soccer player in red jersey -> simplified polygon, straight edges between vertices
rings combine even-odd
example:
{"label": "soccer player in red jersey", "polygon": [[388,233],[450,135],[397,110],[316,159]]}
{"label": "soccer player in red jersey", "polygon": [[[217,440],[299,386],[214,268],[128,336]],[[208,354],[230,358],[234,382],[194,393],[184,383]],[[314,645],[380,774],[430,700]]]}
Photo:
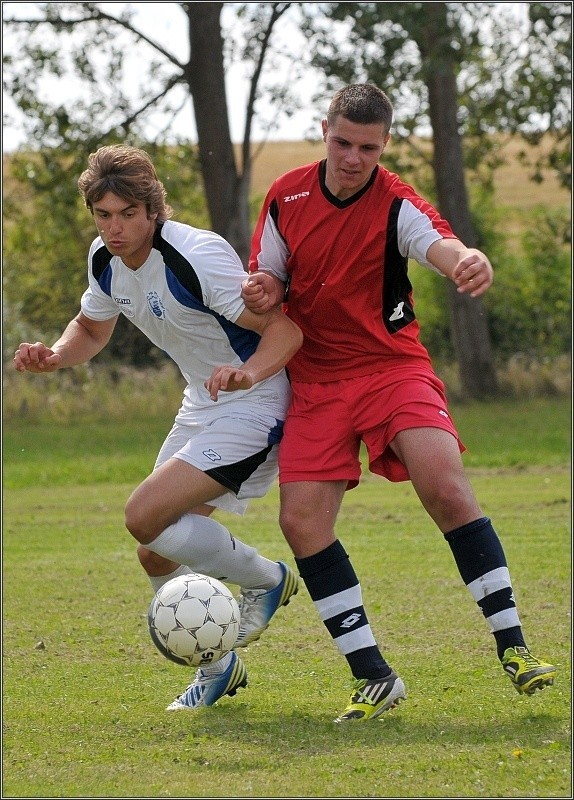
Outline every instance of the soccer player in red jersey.
{"label": "soccer player in red jersey", "polygon": [[498,657],[518,692],[529,694],[554,682],[556,668],[535,658],[525,644],[503,548],[489,518],[481,510],[462,466],[463,447],[448,411],[444,388],[419,337],[407,267],[410,258],[455,282],[458,291],[478,298],[492,285],[493,269],[487,257],[479,250],[465,246],[435,209],[397,176],[378,164],[390,138],[393,110],[387,95],[371,84],[355,84],[336,92],[322,126],[327,159],[289,171],[274,182],[266,197],[253,238],[249,279],[244,282],[243,296],[248,308],[263,312],[280,303],[304,333],[304,344],[288,364],[293,395],[279,454],[281,504],[280,523],[316,609],[356,679],[349,704],[337,721],[374,719],[406,697],[404,685],[381,654],[366,615],[359,581],[344,547],[335,534],[335,522],[345,491],[356,486],[360,478],[359,450],[362,441],[368,453],[370,471],[393,481],[411,481],[421,502],[447,540],[460,573],[494,635]]}

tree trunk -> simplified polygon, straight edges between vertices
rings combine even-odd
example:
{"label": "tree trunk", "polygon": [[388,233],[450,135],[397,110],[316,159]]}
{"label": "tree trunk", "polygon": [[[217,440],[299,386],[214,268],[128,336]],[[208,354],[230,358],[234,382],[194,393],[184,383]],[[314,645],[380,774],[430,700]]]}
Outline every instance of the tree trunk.
{"label": "tree trunk", "polygon": [[[429,110],[433,134],[433,162],[439,210],[450,223],[456,236],[469,247],[476,247],[476,237],[471,218],[465,182],[463,154],[457,119],[458,98],[454,59],[449,48],[446,9],[445,3],[426,3],[421,7],[426,16],[426,47],[421,47],[423,57],[428,59],[428,67],[425,80],[429,94]],[[448,295],[451,333],[464,393],[472,398],[482,398],[497,393],[497,382],[485,309],[481,299],[458,294],[453,283],[448,280]]]}
{"label": "tree trunk", "polygon": [[249,226],[248,209],[245,186],[246,177],[238,173],[233,146],[231,141],[225,87],[223,52],[224,43],[221,32],[220,19],[223,2],[191,2],[183,4],[189,23],[189,34],[191,53],[185,76],[192,96],[198,137],[199,158],[209,213],[213,230],[228,240],[236,250],[245,265],[249,255],[251,231]]}

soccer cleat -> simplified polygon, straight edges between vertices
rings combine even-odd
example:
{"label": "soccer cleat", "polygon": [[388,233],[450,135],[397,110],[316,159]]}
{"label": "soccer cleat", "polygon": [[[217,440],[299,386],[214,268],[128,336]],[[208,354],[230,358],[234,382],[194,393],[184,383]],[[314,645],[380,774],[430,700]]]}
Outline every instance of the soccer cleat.
{"label": "soccer cleat", "polygon": [[526,647],[518,646],[505,650],[502,660],[502,665],[505,671],[509,676],[515,689],[521,694],[533,695],[536,689],[541,690],[553,684],[557,671],[555,666],[539,660],[532,655]]}
{"label": "soccer cleat", "polygon": [[406,693],[404,683],[392,670],[390,675],[384,678],[368,679],[359,679],[354,682],[353,689],[349,704],[345,710],[335,721],[339,723],[354,720],[360,720],[364,721],[378,717],[384,712],[397,706],[401,701],[406,699]]}
{"label": "soccer cleat", "polygon": [[268,626],[272,617],[280,607],[288,604],[291,597],[298,592],[298,579],[295,573],[289,566],[282,562],[278,562],[283,572],[283,577],[279,584],[273,589],[242,589],[238,602],[240,613],[240,627],[234,648],[244,647],[257,640]]}
{"label": "soccer cleat", "polygon": [[238,688],[243,688],[247,686],[247,670],[240,658],[233,651],[230,666],[221,674],[211,675],[205,674],[201,668],[197,670],[194,681],[188,686],[184,693],[177,697],[166,709],[167,711],[184,710],[193,710],[205,706],[212,706],[222,697],[226,695],[234,696]]}

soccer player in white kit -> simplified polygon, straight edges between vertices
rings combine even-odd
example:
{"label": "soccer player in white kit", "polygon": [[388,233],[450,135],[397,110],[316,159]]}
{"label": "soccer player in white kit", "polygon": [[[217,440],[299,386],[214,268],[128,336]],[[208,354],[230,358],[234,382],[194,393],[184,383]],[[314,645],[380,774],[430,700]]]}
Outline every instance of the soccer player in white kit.
{"label": "soccer player in white kit", "polygon": [[[287,564],[266,559],[209,516],[217,508],[242,514],[250,498],[264,496],[276,478],[278,446],[290,397],[289,383],[284,367],[303,342],[300,329],[279,310],[261,316],[248,310],[240,296],[245,270],[235,250],[219,235],[170,220],[173,211],[166,203],[166,192],[147,153],[137,148],[113,144],[93,152],[77,184],[85,203],[93,215],[99,234],[91,245],[88,258],[88,286],[81,299],[81,309],[51,348],[40,342],[20,344],[13,359],[16,370],[43,373],[84,363],[104,349],[122,313],[177,364],[186,382],[183,399],[172,428],[160,450],[153,472],[134,490],[125,507],[125,526],[138,542],[138,559],[149,576],[154,592],[174,576],[196,571],[240,586],[241,625],[235,648],[244,647],[259,638],[277,609],[297,592],[297,575]],[[247,684],[247,669],[234,650],[215,664],[200,667],[188,689],[169,705],[167,710],[192,709],[210,705]]]}

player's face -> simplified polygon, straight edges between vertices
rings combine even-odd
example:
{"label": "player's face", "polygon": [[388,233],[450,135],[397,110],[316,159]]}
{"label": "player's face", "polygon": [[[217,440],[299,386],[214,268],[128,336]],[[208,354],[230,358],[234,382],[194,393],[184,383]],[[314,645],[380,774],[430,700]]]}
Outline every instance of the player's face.
{"label": "player's face", "polygon": [[145,204],[127,201],[109,191],[102,199],[93,205],[93,215],[98,231],[106,246],[112,255],[119,256],[127,267],[134,270],[142,266],[148,257],[152,247],[153,236],[155,232],[157,213],[148,218]]}
{"label": "player's face", "polygon": [[330,127],[325,119],[322,124],[323,132],[323,139],[326,144],[327,156],[326,183],[329,191],[339,199],[343,200],[353,195],[365,186],[390,137],[381,123],[365,124],[354,123],[339,115]]}

